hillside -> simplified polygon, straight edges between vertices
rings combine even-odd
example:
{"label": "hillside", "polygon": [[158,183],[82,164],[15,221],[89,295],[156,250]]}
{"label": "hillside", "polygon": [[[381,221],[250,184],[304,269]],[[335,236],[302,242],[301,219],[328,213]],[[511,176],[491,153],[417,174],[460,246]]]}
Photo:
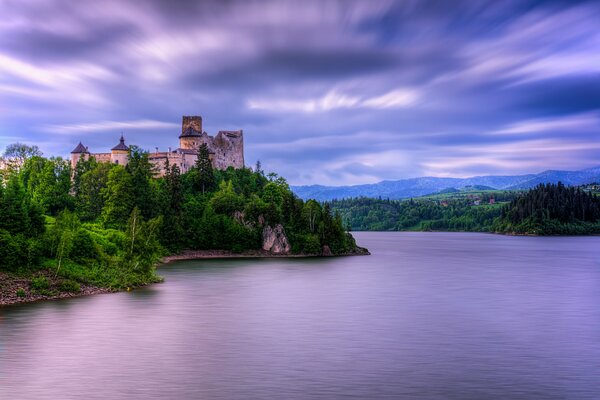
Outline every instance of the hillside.
{"label": "hillside", "polygon": [[511,176],[478,176],[467,178],[446,178],[428,177],[414,178],[391,181],[384,181],[373,184],[346,186],[324,186],[320,185],[298,186],[292,186],[291,189],[302,199],[315,199],[321,201],[359,197],[401,199],[424,196],[440,192],[451,188],[460,189],[470,186],[507,190],[532,188],[541,183],[553,183],[562,182],[566,185],[583,185],[600,180],[600,167],[596,167],[578,171],[558,171],[550,170],[535,174]]}

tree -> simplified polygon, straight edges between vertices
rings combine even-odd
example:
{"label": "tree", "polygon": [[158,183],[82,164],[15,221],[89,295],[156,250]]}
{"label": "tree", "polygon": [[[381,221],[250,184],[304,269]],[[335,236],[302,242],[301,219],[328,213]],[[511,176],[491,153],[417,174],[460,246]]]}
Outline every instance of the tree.
{"label": "tree", "polygon": [[264,176],[264,171],[262,169],[262,165],[260,160],[257,160],[255,167],[255,168],[254,172],[260,175]]}
{"label": "tree", "polygon": [[136,146],[130,146],[129,151],[129,160],[126,169],[131,176],[132,184],[133,202],[135,207],[138,207],[144,218],[149,218],[154,215],[155,206],[151,183],[152,178],[155,172],[153,166],[149,160],[148,153]]}
{"label": "tree", "polygon": [[123,166],[116,165],[109,171],[107,185],[102,191],[105,203],[102,213],[103,220],[106,225],[114,227],[123,228],[126,224],[127,219],[134,207],[133,181],[131,176]]}
{"label": "tree", "polygon": [[130,268],[134,272],[146,276],[152,275],[153,268],[159,257],[162,251],[158,238],[159,229],[162,223],[162,216],[145,221],[137,207],[135,207],[132,212],[127,223],[126,239],[124,243],[124,256],[122,260],[123,265]]}
{"label": "tree", "polygon": [[22,143],[18,143],[11,144],[7,146],[3,155],[3,158],[7,166],[7,169],[11,172],[18,172],[25,162],[28,159],[35,156],[41,156],[42,154],[37,145],[30,146]]}
{"label": "tree", "polygon": [[216,185],[214,173],[211,160],[210,159],[209,150],[207,144],[203,143],[199,148],[199,152],[198,157],[196,161],[195,168],[197,173],[196,182],[196,189],[203,194],[212,191]]}
{"label": "tree", "polygon": [[162,243],[169,249],[173,251],[179,250],[183,244],[184,240],[183,218],[183,209],[184,199],[180,171],[178,165],[169,166],[168,161],[166,165],[166,173],[164,179],[164,191],[162,209],[162,214],[164,218],[161,229],[161,233]]}
{"label": "tree", "polygon": [[37,156],[27,160],[23,166],[21,172],[21,176],[25,186],[33,201],[40,205],[44,212],[48,212],[54,215],[66,208],[73,209],[73,199],[70,194],[71,184],[71,168],[70,163],[60,157],[47,159]]}
{"label": "tree", "polygon": [[55,223],[49,233],[51,242],[55,243],[54,253],[56,256],[57,266],[55,276],[58,275],[64,259],[68,259],[73,247],[73,240],[80,226],[80,222],[77,215],[67,210],[65,210],[59,214],[55,221]]}
{"label": "tree", "polygon": [[302,213],[304,217],[307,222],[310,233],[315,233],[317,227],[320,219],[321,211],[321,207],[319,203],[314,200],[308,200],[304,205]]}
{"label": "tree", "polygon": [[232,215],[236,211],[241,211],[244,207],[244,202],[242,198],[234,192],[231,181],[226,182],[222,181],[218,191],[214,193],[210,203],[216,213],[221,214]]}
{"label": "tree", "polygon": [[114,165],[109,163],[96,163],[94,160],[89,169],[85,168],[79,177],[77,187],[75,191],[75,208],[82,220],[91,221],[98,219],[101,215],[104,208],[105,202],[106,188],[108,184],[109,174]]}

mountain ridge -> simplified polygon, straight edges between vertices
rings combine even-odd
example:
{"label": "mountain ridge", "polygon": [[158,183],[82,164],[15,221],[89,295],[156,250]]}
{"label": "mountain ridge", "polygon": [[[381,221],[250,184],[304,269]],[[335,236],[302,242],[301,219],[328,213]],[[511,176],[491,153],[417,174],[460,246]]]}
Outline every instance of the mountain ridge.
{"label": "mountain ridge", "polygon": [[580,185],[600,181],[600,166],[574,171],[548,170],[535,174],[511,175],[484,175],[465,178],[437,177],[423,177],[394,180],[384,180],[379,183],[342,186],[308,185],[291,186],[292,191],[302,199],[312,199],[323,201],[362,196],[366,197],[400,199],[427,195],[451,188],[459,189],[464,187],[481,185],[500,190],[514,190],[531,188],[541,183],[556,183],[560,181],[567,185]]}

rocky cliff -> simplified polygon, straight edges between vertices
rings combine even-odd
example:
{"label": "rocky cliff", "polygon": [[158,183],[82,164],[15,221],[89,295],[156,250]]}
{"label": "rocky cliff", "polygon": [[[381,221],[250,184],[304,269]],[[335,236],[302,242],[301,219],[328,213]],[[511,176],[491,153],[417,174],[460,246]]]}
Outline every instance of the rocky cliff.
{"label": "rocky cliff", "polygon": [[262,236],[263,238],[263,250],[268,251],[273,254],[290,254],[291,248],[283,227],[281,224],[276,224],[273,228],[270,226],[266,226],[263,230]]}

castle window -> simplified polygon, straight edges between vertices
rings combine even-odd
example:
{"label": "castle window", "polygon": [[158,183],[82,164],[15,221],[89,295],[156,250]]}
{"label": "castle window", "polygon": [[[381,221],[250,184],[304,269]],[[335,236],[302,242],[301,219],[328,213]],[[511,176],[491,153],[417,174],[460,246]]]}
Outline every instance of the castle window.
{"label": "castle window", "polygon": [[117,164],[119,164],[119,160],[115,160],[115,164],[119,165]]}

